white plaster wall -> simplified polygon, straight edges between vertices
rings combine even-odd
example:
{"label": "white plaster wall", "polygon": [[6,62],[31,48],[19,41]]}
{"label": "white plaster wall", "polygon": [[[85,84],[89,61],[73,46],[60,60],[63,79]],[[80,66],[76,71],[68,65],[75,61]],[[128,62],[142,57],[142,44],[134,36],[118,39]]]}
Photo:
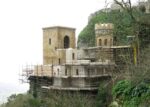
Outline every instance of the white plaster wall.
{"label": "white plaster wall", "polygon": [[61,75],[62,70],[60,65],[57,65],[53,66],[53,73],[54,77],[57,77]]}

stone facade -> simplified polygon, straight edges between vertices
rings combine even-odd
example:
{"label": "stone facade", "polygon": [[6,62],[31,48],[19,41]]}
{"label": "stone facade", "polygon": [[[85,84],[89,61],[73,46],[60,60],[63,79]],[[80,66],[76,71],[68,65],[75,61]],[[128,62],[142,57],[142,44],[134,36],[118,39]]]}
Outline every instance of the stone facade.
{"label": "stone facade", "polygon": [[[73,28],[69,28],[65,27],[55,26],[56,27],[51,27],[43,28],[43,64],[59,64],[59,62],[61,62],[57,55],[56,50],[59,49],[71,48],[75,48],[76,44],[75,43],[75,29]],[[63,59],[63,56],[62,57]]]}
{"label": "stone facade", "polygon": [[[63,27],[55,27],[43,28],[43,65],[35,66],[34,71],[32,76],[31,74],[30,80],[32,83],[32,78],[36,78],[39,77],[43,79],[44,77],[48,78],[51,82],[47,88],[49,89],[68,90],[86,90],[90,91],[97,90],[99,86],[100,83],[105,81],[110,81],[112,77],[113,72],[115,71],[116,65],[115,58],[117,58],[116,52],[119,52],[117,51],[113,51],[119,49],[119,51],[122,47],[123,46],[119,47],[113,46],[113,36],[112,32],[113,28],[113,24],[109,23],[99,23],[95,25],[96,42],[96,46],[94,47],[90,47],[82,49],[76,49],[75,46],[75,29],[71,28]],[[128,47],[123,47],[123,50],[130,48],[130,46],[126,46]],[[101,38],[101,46],[99,41]],[[107,39],[107,43],[105,43],[106,41]]]}
{"label": "stone facade", "polygon": [[105,24],[101,23],[97,24],[95,26],[96,42],[96,46],[113,46],[113,24],[109,23]]}
{"label": "stone facade", "polygon": [[[69,65],[61,66],[62,67],[61,71],[62,70],[60,75],[59,76],[55,76],[54,79],[54,86],[60,87],[81,87],[79,88],[86,87],[97,87],[99,84],[100,83],[96,80],[98,79],[99,81],[101,77],[106,78],[110,78],[112,73],[114,69],[114,65],[113,63],[105,64],[107,63],[100,64],[100,63],[97,65],[93,63],[87,64],[82,65],[78,63],[78,66],[77,64],[73,64]],[[97,66],[100,65],[102,66]],[[68,85],[69,83],[69,86]]]}

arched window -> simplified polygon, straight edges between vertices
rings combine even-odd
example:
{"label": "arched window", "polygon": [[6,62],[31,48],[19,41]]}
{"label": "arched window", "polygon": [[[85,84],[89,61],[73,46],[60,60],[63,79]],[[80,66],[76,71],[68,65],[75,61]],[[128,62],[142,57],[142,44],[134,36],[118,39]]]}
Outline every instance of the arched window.
{"label": "arched window", "polygon": [[103,45],[102,44],[102,40],[100,38],[99,40],[99,46]]}
{"label": "arched window", "polygon": [[110,41],[110,45],[113,45],[113,42],[111,38]]}
{"label": "arched window", "polygon": [[49,45],[51,45],[51,38],[49,38]]}
{"label": "arched window", "polygon": [[76,71],[76,75],[79,75],[79,72],[77,68]]}
{"label": "arched window", "polygon": [[72,54],[72,60],[76,59],[75,58],[75,54],[73,52]]}
{"label": "arched window", "polygon": [[61,62],[60,58],[59,57],[58,62],[59,66]]}
{"label": "arched window", "polygon": [[69,48],[70,44],[70,40],[68,36],[66,35],[64,38],[64,48]]}
{"label": "arched window", "polygon": [[107,39],[104,40],[104,45],[107,45]]}

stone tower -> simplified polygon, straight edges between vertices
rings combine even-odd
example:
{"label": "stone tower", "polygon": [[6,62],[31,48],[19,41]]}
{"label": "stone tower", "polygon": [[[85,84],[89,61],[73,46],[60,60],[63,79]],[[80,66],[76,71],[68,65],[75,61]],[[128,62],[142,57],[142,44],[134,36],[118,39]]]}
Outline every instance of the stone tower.
{"label": "stone tower", "polygon": [[103,23],[97,23],[99,24],[95,24],[95,28],[96,40],[96,46],[112,46],[113,44],[113,24],[111,23],[107,23],[101,24]]}
{"label": "stone tower", "polygon": [[49,27],[43,28],[43,64],[60,64],[60,60],[57,55],[57,49],[64,49],[71,48],[75,48],[76,44],[75,43],[75,29],[73,28],[65,27],[56,26],[52,27]]}

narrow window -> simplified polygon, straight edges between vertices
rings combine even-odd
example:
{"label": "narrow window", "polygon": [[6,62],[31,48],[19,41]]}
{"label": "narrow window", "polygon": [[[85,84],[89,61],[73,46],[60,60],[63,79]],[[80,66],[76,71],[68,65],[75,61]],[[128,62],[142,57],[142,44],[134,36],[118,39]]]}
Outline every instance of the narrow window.
{"label": "narrow window", "polygon": [[110,45],[113,45],[113,42],[111,38],[110,41]]}
{"label": "narrow window", "polygon": [[100,38],[99,40],[99,46],[103,45],[102,44],[102,40]]}
{"label": "narrow window", "polygon": [[64,38],[64,46],[65,50],[67,48],[69,48],[70,44],[70,40],[68,36],[66,35]]}
{"label": "narrow window", "polygon": [[65,76],[67,76],[67,69],[65,69]]}
{"label": "narrow window", "polygon": [[75,58],[75,54],[73,52],[72,54],[72,60],[76,59]]}
{"label": "narrow window", "polygon": [[59,57],[58,62],[60,66],[60,64],[61,61]]}
{"label": "narrow window", "polygon": [[87,70],[88,76],[90,75],[90,69]]}
{"label": "narrow window", "polygon": [[107,45],[107,39],[105,39],[104,44],[105,45]]}
{"label": "narrow window", "polygon": [[59,76],[59,69],[57,69],[58,74]]}
{"label": "narrow window", "polygon": [[76,75],[79,75],[79,72],[77,68],[76,71]]}
{"label": "narrow window", "polygon": [[49,45],[51,45],[51,39],[49,37]]}

